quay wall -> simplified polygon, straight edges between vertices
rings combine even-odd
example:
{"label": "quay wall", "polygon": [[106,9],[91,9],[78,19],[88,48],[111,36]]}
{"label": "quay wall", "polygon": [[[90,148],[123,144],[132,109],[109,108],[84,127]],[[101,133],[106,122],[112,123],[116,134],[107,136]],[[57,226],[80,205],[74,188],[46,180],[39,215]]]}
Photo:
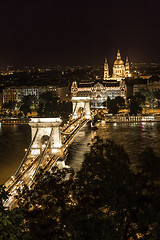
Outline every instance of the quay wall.
{"label": "quay wall", "polygon": [[107,122],[160,122],[160,116],[106,116],[104,120]]}

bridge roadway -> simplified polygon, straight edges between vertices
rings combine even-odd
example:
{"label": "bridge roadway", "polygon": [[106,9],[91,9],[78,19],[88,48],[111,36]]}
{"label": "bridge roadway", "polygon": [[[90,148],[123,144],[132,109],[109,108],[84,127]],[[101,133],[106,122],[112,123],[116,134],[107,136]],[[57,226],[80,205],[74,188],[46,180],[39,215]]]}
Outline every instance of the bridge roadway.
{"label": "bridge roadway", "polygon": [[[4,202],[4,206],[7,208],[11,208],[15,206],[17,200],[16,197],[22,190],[25,185],[26,185],[30,188],[34,186],[34,181],[35,177],[38,172],[39,168],[41,168],[45,171],[49,171],[56,163],[59,158],[59,157],[55,155],[50,153],[50,149],[47,145],[46,148],[42,150],[42,152],[38,157],[34,157],[29,153],[26,159],[18,172],[8,180],[5,184],[6,191],[8,191],[9,195],[8,201]],[[80,130],[89,120],[90,119],[86,119],[82,116],[83,117],[70,121],[69,121],[67,125],[63,127],[61,136],[62,140],[62,150],[65,154],[67,147],[71,144],[73,140],[76,135]]]}

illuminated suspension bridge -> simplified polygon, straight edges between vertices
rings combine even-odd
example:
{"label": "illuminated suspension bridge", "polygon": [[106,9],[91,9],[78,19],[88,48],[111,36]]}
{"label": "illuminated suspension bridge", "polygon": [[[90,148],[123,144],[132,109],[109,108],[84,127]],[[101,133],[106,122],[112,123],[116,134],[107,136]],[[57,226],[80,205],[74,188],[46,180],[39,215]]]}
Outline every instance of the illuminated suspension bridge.
{"label": "illuminated suspension bridge", "polygon": [[34,185],[34,181],[37,174],[40,168],[45,171],[49,171],[57,162],[60,157],[62,158],[65,156],[68,147],[72,142],[74,138],[84,125],[94,117],[91,112],[89,103],[90,99],[83,97],[75,97],[71,99],[73,104],[72,114],[69,119],[66,125],[61,128],[62,120],[59,118],[32,118],[29,124],[31,127],[31,134],[32,138],[30,144],[20,165],[16,172],[5,184],[6,190],[9,194],[9,197],[6,202],[3,203],[6,208],[11,208],[15,205],[16,201],[16,197],[26,184],[30,188]]}

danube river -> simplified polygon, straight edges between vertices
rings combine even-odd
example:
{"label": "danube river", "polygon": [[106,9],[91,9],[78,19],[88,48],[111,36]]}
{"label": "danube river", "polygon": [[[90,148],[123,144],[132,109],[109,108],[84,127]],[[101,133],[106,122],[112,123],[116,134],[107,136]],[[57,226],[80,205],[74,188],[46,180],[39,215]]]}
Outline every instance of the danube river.
{"label": "danube river", "polygon": [[[122,144],[130,156],[132,163],[136,162],[137,154],[139,154],[144,148],[149,146],[153,147],[158,156],[160,156],[160,123],[110,123],[106,123],[102,121],[97,124],[98,129],[95,132],[86,126],[78,133],[73,142],[69,148],[69,154],[67,158],[66,163],[72,167],[77,171],[80,167],[83,160],[83,156],[85,152],[89,149],[88,143],[90,143],[92,138],[97,135],[104,139],[109,138],[115,140],[116,143]],[[14,174],[20,163],[23,157],[25,152],[25,148],[27,148],[30,142],[30,127],[27,125],[16,125],[12,126],[3,125],[0,130],[0,184],[3,184],[10,176]]]}

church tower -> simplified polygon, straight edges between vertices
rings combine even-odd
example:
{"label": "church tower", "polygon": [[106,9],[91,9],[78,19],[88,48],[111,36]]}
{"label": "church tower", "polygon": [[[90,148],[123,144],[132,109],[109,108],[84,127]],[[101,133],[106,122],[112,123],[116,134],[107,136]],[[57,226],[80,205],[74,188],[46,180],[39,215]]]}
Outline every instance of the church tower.
{"label": "church tower", "polygon": [[126,57],[125,68],[125,77],[131,77],[130,69],[129,64],[128,57]]}
{"label": "church tower", "polygon": [[104,67],[104,80],[108,80],[107,79],[109,76],[109,68],[107,60],[107,58],[105,58]]}
{"label": "church tower", "polygon": [[121,59],[121,57],[119,49],[118,48],[117,56],[117,60],[120,61]]}
{"label": "church tower", "polygon": [[118,49],[117,56],[117,57],[114,63],[113,69],[113,73],[112,77],[115,78],[124,78],[125,76],[125,69],[124,62],[121,58],[121,56],[119,51]]}
{"label": "church tower", "polygon": [[78,86],[76,81],[74,81],[73,83],[72,81],[71,92],[72,96],[76,96],[78,92]]}

